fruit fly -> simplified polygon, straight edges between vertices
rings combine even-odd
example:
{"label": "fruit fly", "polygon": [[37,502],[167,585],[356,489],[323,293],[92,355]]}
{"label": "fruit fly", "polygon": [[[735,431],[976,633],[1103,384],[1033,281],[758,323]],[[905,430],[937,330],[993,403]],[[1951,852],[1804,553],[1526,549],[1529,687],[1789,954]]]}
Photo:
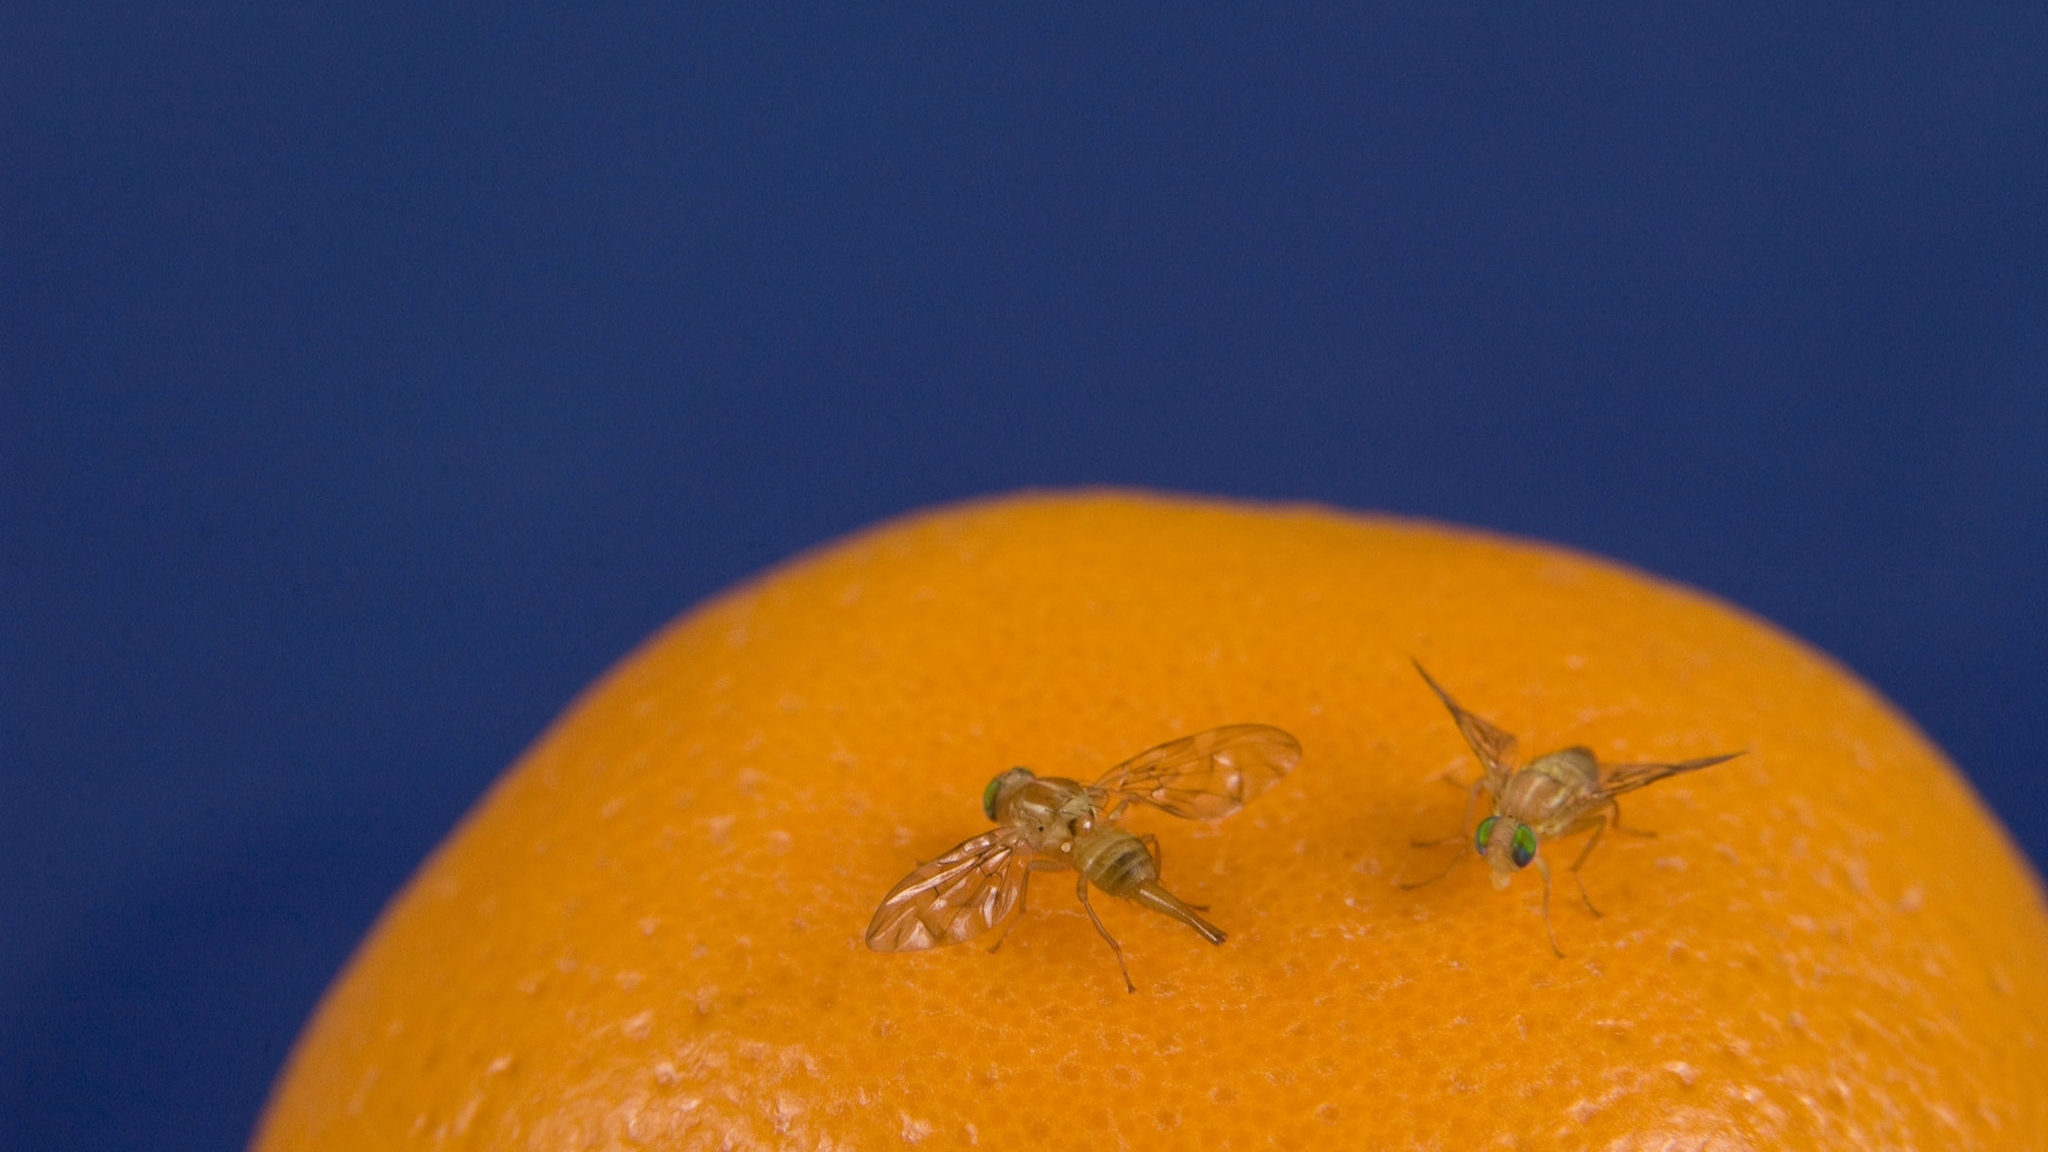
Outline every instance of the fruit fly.
{"label": "fruit fly", "polygon": [[1108,932],[1089,903],[1088,885],[1174,918],[1218,946],[1227,935],[1197,914],[1206,909],[1183,902],[1161,886],[1156,837],[1134,835],[1115,824],[1133,802],[1185,818],[1216,820],[1230,815],[1285,776],[1300,758],[1300,743],[1287,731],[1264,725],[1236,725],[1206,731],[1160,745],[1126,760],[1088,786],[1062,777],[1041,777],[1020,766],[992,778],[982,793],[983,812],[997,827],[967,840],[906,876],[882,901],[865,933],[869,949],[885,952],[914,951],[967,941],[1008,923],[1023,910],[1031,872],[1077,870],[1077,896],[1093,924],[1112,949],[1129,992],[1135,992],[1118,943]]}
{"label": "fruit fly", "polygon": [[[1586,906],[1596,918],[1601,915],[1586,892],[1580,870],[1608,827],[1649,836],[1654,832],[1620,828],[1617,797],[1671,776],[1719,764],[1742,754],[1737,752],[1666,764],[1600,764],[1589,749],[1577,745],[1538,756],[1519,769],[1512,767],[1517,739],[1460,707],[1417,662],[1416,669],[1449,711],[1482,766],[1483,774],[1473,785],[1457,832],[1449,839],[1416,843],[1424,847],[1463,840],[1474,806],[1482,792],[1492,798],[1492,813],[1479,822],[1471,843],[1490,865],[1493,888],[1504,889],[1519,870],[1534,862],[1544,882],[1542,913],[1552,951],[1562,958],[1549,917],[1550,870],[1538,853],[1541,842],[1590,830],[1593,834],[1570,867]],[[1444,878],[1463,857],[1462,848],[1440,874],[1402,887],[1409,890]]]}

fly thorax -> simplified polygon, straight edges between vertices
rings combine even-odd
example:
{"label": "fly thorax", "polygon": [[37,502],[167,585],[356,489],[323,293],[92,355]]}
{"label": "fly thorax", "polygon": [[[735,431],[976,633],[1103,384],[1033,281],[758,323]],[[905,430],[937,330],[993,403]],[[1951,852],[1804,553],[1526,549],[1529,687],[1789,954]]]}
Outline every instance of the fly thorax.
{"label": "fly thorax", "polygon": [[1532,761],[1524,770],[1524,774],[1539,775],[1556,783],[1560,789],[1575,794],[1592,790],[1598,786],[1598,762],[1589,749],[1581,746],[1575,746],[1545,754]]}
{"label": "fly thorax", "polygon": [[1077,835],[1093,830],[1096,822],[1096,809],[1093,800],[1084,789],[1077,786],[1065,800],[1057,817],[1073,834]]}
{"label": "fly thorax", "polygon": [[1032,778],[1007,797],[1001,815],[1004,821],[1019,829],[1034,852],[1056,856],[1067,851],[1076,834],[1072,816],[1076,796],[1080,798],[1082,809],[1092,815],[1085,791],[1074,781],[1056,778]]}
{"label": "fly thorax", "polygon": [[1512,776],[1502,791],[1498,808],[1524,819],[1540,819],[1557,804],[1564,794],[1558,782],[1546,774],[1534,770],[1533,766]]}

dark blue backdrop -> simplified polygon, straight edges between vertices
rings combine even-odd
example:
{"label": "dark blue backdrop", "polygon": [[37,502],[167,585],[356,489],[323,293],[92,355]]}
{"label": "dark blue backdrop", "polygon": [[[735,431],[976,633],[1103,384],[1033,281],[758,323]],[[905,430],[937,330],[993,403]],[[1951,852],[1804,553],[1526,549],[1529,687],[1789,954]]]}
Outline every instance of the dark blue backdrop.
{"label": "dark blue backdrop", "polygon": [[791,552],[910,506],[1029,484],[1127,483],[1421,513],[1564,541],[1709,588],[1815,640],[1881,686],[1951,751],[2037,861],[2048,855],[2048,10],[2039,4],[1385,5],[1160,6],[1153,12],[946,4],[864,13],[637,4],[169,4],[12,0],[0,22],[0,1145],[199,1150],[239,1143],[302,1017],[382,903],[476,795],[578,689],[676,611]]}

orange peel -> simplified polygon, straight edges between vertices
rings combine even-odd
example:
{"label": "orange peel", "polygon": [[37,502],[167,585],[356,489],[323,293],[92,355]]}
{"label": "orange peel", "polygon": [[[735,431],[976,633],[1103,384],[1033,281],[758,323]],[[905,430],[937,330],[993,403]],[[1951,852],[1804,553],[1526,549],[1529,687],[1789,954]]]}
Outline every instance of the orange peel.
{"label": "orange peel", "polygon": [[[1813,649],[1711,597],[1564,549],[1418,521],[1129,493],[1022,495],[914,514],[801,557],[692,611],[606,674],[505,776],[392,904],[305,1029],[259,1126],[254,1149],[919,1147],[2006,1148],[2040,1146],[2048,1126],[2048,916],[2039,882],[1942,754],[1869,687]],[[967,945],[911,955],[868,952],[860,936],[879,899],[911,867],[986,826],[977,801],[988,778],[1015,764],[1082,779],[1172,736],[1239,721],[1286,727],[1306,749],[1293,775],[1233,818],[1214,826],[1134,812],[1130,826],[1159,835],[1167,884],[1231,933],[1221,948],[1121,900],[1096,903],[1127,951],[1135,995],[1063,885],[1043,884],[997,953]],[[1592,919],[1565,886],[1553,908],[1564,961],[1545,945],[1533,876],[1499,893],[1471,863],[1418,892],[1395,887],[1442,864],[1409,841],[1448,832],[1477,766],[1409,657],[1532,751],[1583,743],[1607,760],[1674,760],[1745,747],[1750,755],[1643,791],[1628,814],[1658,838],[1608,837],[1583,872],[1605,918]]]}

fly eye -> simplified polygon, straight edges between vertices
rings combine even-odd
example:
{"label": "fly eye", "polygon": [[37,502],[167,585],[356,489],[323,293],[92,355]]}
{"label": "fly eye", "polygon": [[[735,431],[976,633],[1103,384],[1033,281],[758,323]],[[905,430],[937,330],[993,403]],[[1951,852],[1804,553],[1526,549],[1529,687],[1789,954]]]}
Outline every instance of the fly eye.
{"label": "fly eye", "polygon": [[1475,847],[1480,853],[1484,854],[1490,841],[1491,833],[1499,817],[1489,816],[1482,820],[1477,829],[1475,840]]}
{"label": "fly eye", "polygon": [[1511,845],[1511,858],[1517,867],[1526,867],[1535,857],[1537,849],[1537,839],[1531,828],[1526,825],[1521,825],[1515,830]]}
{"label": "fly eye", "polygon": [[996,818],[995,807],[999,795],[1002,776],[990,780],[984,791],[982,801],[986,817],[993,822]]}

